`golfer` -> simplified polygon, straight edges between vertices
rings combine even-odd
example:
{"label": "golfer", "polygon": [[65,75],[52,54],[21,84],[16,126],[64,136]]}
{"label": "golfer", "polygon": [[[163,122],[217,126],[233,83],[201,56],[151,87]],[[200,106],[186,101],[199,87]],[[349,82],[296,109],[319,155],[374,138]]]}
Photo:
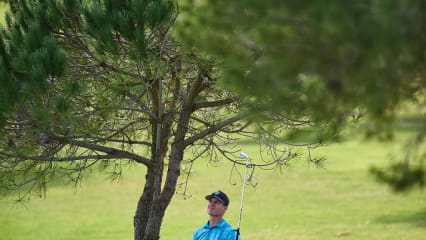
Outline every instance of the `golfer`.
{"label": "golfer", "polygon": [[[193,240],[236,240],[236,230],[223,218],[229,204],[229,199],[225,193],[221,191],[216,191],[206,196],[205,199],[208,200],[208,205],[207,212],[209,216],[209,219],[205,225],[195,230],[193,234]],[[240,236],[238,239],[240,240]]]}

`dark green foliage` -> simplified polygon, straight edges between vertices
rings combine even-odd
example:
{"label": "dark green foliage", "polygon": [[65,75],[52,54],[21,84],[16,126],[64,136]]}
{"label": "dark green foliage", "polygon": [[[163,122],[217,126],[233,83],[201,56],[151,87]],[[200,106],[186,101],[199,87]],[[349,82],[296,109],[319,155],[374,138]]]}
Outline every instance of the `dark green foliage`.
{"label": "dark green foliage", "polygon": [[[84,27],[97,41],[93,41],[96,52],[106,54],[119,54],[120,45],[126,41],[135,42],[134,49],[129,50],[129,56],[136,58],[146,55],[146,46],[149,42],[147,36],[152,34],[156,26],[167,22],[173,13],[174,7],[171,1],[156,0],[122,1],[115,0],[101,1],[76,1],[66,0],[62,1],[46,0],[32,1],[10,0],[11,12],[7,14],[7,28],[2,30],[1,41],[1,47],[2,64],[1,68],[0,93],[1,105],[0,109],[4,113],[0,118],[0,123],[4,114],[10,111],[19,99],[31,98],[34,94],[45,93],[49,86],[48,82],[58,78],[65,72],[66,58],[57,38],[52,37],[52,34],[58,33],[64,28]],[[122,43],[115,41],[118,35],[124,38]],[[7,49],[3,44],[7,42]]]}
{"label": "dark green foliage", "polygon": [[43,106],[42,103],[36,102],[30,111],[31,117],[33,120],[37,122],[37,126],[40,130],[38,131],[42,132],[46,132],[49,131],[49,123],[51,116],[52,118],[51,114],[49,114]]}
{"label": "dark green foliage", "polygon": [[109,52],[116,53],[119,47],[113,39],[115,34],[119,34],[131,41],[136,41],[137,51],[141,56],[146,55],[146,36],[151,34],[155,27],[164,23],[168,22],[173,14],[174,9],[172,1],[154,0],[122,1],[116,0],[108,0],[101,2],[94,2],[87,7],[84,13],[87,30],[91,35],[99,40],[98,42],[97,49],[100,52]]}
{"label": "dark green foliage", "polygon": [[389,166],[388,168],[384,169],[373,167],[369,171],[376,177],[378,181],[385,183],[392,187],[395,192],[402,192],[413,189],[416,187],[421,188],[425,188],[426,176],[426,171],[421,167],[411,167],[406,163],[396,163]]}
{"label": "dark green foliage", "polygon": [[[11,10],[8,14],[6,27],[1,30],[0,49],[0,127],[4,126],[6,119],[12,122],[24,123],[23,127],[15,125],[17,131],[7,131],[3,128],[0,140],[4,143],[11,142],[10,146],[20,146],[10,151],[21,151],[22,155],[52,154],[56,154],[61,147],[49,144],[43,137],[52,132],[66,135],[71,129],[76,134],[111,134],[107,129],[115,127],[118,123],[109,123],[109,119],[120,115],[127,116],[125,111],[120,111],[126,94],[133,96],[143,94],[146,89],[140,78],[135,81],[124,73],[114,74],[115,69],[132,69],[135,63],[130,59],[122,60],[129,56],[139,60],[146,57],[147,45],[155,46],[156,36],[162,25],[168,26],[175,10],[172,1],[158,0],[106,1],[42,0],[10,0]],[[104,72],[104,60],[112,64],[117,63],[111,71],[100,76],[100,72]],[[39,164],[35,163],[27,168],[28,176],[35,173],[31,168],[36,169]],[[129,89],[126,80],[135,87]],[[135,133],[127,133],[127,137]]]}
{"label": "dark green foliage", "polygon": [[330,121],[337,115],[346,113],[356,106],[362,106],[373,118],[387,119],[392,116],[392,110],[402,98],[409,96],[423,82],[419,78],[423,72],[423,67],[426,61],[424,47],[426,42],[425,5],[422,1],[375,1],[371,0],[351,1],[269,1],[262,3],[255,1],[217,1],[211,0],[192,8],[182,21],[182,34],[190,46],[196,46],[223,60],[223,80],[228,85],[267,109],[271,109],[295,116],[308,115],[314,119]]}
{"label": "dark green foliage", "polygon": [[57,114],[61,114],[65,113],[69,110],[70,106],[70,100],[61,96],[56,96],[54,99],[55,109]]}
{"label": "dark green foliage", "polygon": [[[194,47],[222,61],[222,81],[251,103],[253,115],[259,117],[262,109],[276,112],[295,119],[310,119],[317,123],[331,125],[331,129],[336,129],[350,117],[356,119],[362,116],[362,121],[368,121],[367,135],[390,138],[399,104],[408,101],[422,102],[426,86],[425,70],[426,60],[426,2],[419,0],[398,0],[388,1],[368,0],[346,1],[337,0],[325,1],[272,0],[268,1],[242,0],[229,1],[225,0],[209,0],[205,1],[186,1],[182,8],[184,13],[181,18],[180,35],[190,48]],[[418,180],[423,187],[425,164],[420,164],[413,170],[397,173],[402,169],[392,167],[388,175],[378,171],[374,171],[379,177],[393,184],[399,189],[403,183],[409,185]],[[425,126],[426,121],[424,115],[416,111]],[[425,133],[422,127],[418,135]]]}
{"label": "dark green foliage", "polygon": [[174,10],[173,9],[173,4],[170,2],[151,1],[147,4],[145,13],[146,12],[145,16],[147,20],[149,26],[152,28],[157,25],[166,20],[167,20],[170,15],[170,11]]}
{"label": "dark green foliage", "polygon": [[11,10],[15,15],[12,19],[9,15],[7,19],[7,25],[8,29],[3,30],[1,36],[2,48],[1,55],[3,62],[1,70],[1,92],[0,98],[7,99],[2,101],[1,106],[3,117],[7,115],[19,101],[47,91],[48,85],[48,81],[61,76],[65,70],[65,57],[56,40],[50,36],[51,27],[45,9],[48,6],[42,1],[34,5],[24,4],[19,4],[15,1],[11,1]]}

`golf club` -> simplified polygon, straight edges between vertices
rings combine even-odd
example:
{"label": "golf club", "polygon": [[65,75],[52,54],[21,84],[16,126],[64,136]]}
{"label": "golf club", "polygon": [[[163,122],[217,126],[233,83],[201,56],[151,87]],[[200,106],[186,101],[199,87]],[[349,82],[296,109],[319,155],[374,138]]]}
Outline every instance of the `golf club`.
{"label": "golf club", "polygon": [[237,229],[236,240],[240,239],[239,238],[240,232],[240,226],[242,213],[244,197],[245,188],[247,175],[247,168],[248,170],[250,160],[248,155],[242,152],[239,155],[239,157],[246,160],[245,165],[245,169],[243,181],[241,198],[239,215],[238,220]]}

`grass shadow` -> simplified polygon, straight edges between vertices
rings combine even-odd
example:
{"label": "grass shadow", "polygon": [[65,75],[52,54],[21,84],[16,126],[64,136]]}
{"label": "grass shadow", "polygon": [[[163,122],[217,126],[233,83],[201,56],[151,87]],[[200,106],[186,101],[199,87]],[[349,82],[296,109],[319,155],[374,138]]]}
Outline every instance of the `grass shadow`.
{"label": "grass shadow", "polygon": [[398,214],[386,215],[376,218],[377,223],[393,224],[402,223],[412,224],[418,227],[426,227],[426,209],[422,209],[422,210],[415,212],[408,213],[402,214]]}

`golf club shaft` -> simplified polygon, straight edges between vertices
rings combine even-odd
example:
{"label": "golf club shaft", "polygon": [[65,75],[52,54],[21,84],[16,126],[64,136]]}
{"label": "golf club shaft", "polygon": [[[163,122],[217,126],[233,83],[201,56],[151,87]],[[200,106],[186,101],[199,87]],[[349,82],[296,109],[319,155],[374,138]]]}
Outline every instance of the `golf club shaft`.
{"label": "golf club shaft", "polygon": [[240,209],[238,221],[237,228],[237,233],[236,240],[240,239],[239,238],[239,235],[241,219],[243,206],[244,197],[246,181],[247,177],[247,172],[249,165],[249,158],[246,158],[245,170],[244,175],[242,189],[241,200],[240,205]]}

